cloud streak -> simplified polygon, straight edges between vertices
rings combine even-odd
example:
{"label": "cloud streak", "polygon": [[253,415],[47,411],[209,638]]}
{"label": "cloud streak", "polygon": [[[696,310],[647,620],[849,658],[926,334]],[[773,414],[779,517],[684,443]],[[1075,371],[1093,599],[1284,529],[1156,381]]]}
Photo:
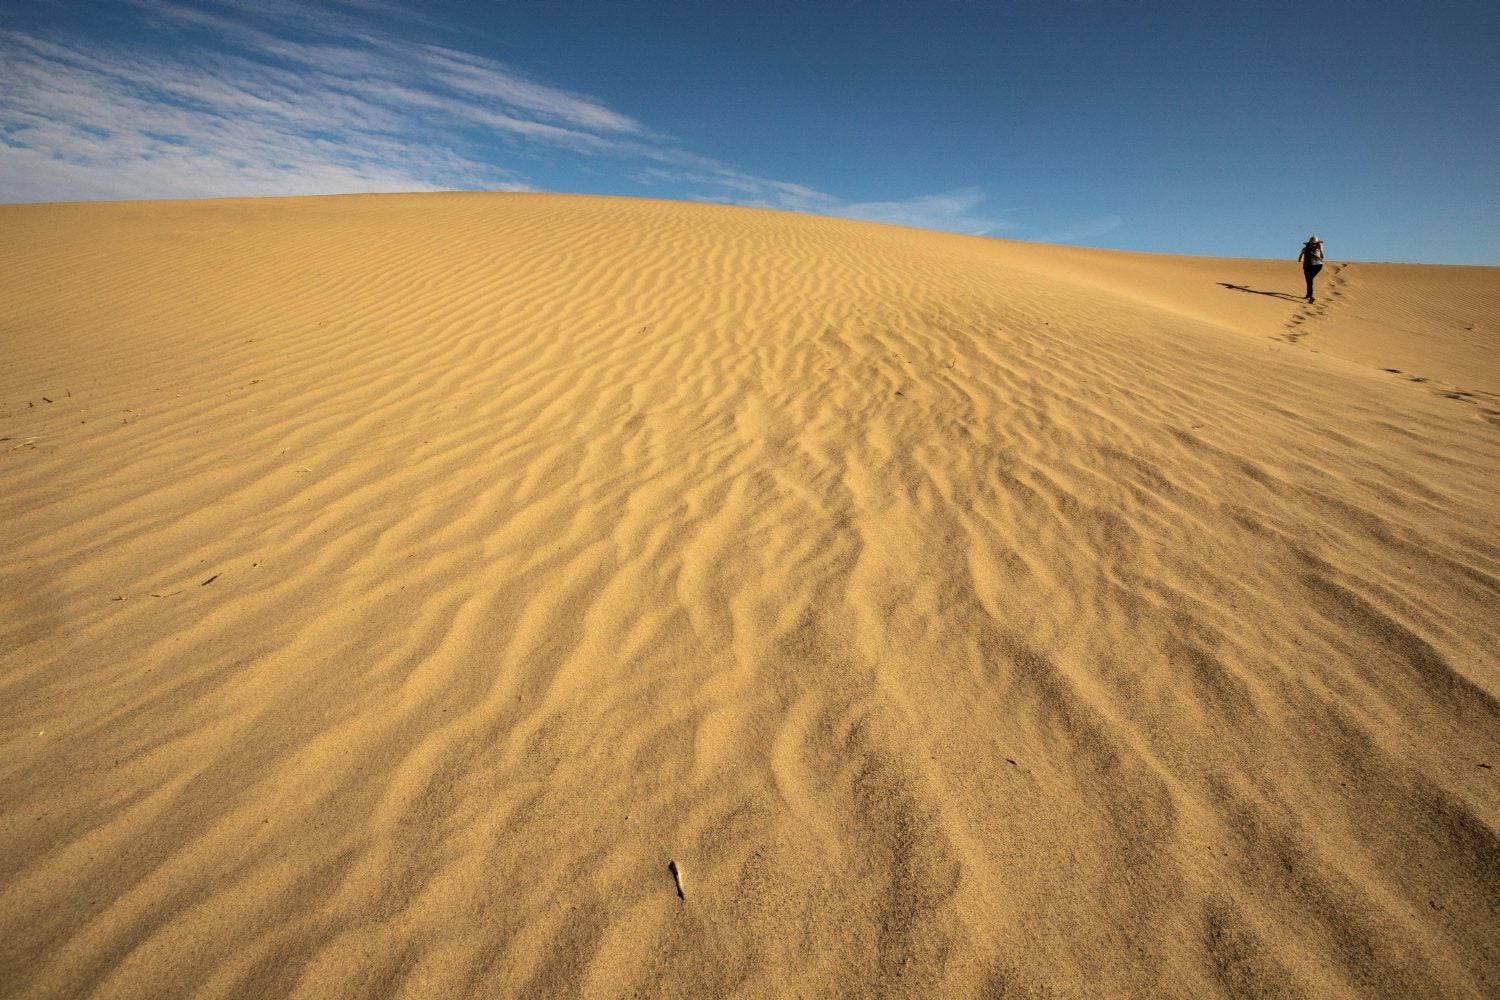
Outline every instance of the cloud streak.
{"label": "cloud streak", "polygon": [[918,228],[939,229],[976,235],[984,235],[1014,229],[1013,223],[974,212],[988,198],[978,187],[966,187],[942,193],[915,197],[899,201],[853,203],[829,209],[826,214]]}
{"label": "cloud streak", "polygon": [[0,32],[0,202],[311,194],[468,189],[529,190],[537,183],[515,165],[607,160],[614,177],[636,180],[646,194],[667,186],[669,195],[981,234],[1010,229],[1006,222],[978,212],[985,194],[973,187],[897,201],[851,203],[798,183],[761,177],[689,150],[597,97],[557,87],[490,58],[413,38],[435,30],[416,10],[385,0],[330,0],[320,5],[271,0],[233,5],[212,0],[189,5],[171,0],[126,0],[125,7],[154,41],[123,46],[73,32]]}
{"label": "cloud streak", "polygon": [[1124,220],[1119,215],[1107,215],[1084,221],[1057,231],[1051,232],[1039,238],[1041,242],[1064,244],[1086,242],[1097,239],[1114,231],[1123,225]]}
{"label": "cloud streak", "polygon": [[[627,151],[648,133],[639,123],[592,98],[545,85],[493,61],[438,46],[341,28],[332,42],[332,25],[301,24],[289,37],[233,15],[153,0],[133,4],[171,31],[187,33],[172,47],[120,49],[84,39],[9,32],[0,37],[0,61],[5,77],[0,113],[0,200],[289,194],[462,188],[518,189],[531,187],[518,171],[496,164],[490,148],[495,142],[596,155]],[[306,20],[306,15],[275,5],[269,9]]]}

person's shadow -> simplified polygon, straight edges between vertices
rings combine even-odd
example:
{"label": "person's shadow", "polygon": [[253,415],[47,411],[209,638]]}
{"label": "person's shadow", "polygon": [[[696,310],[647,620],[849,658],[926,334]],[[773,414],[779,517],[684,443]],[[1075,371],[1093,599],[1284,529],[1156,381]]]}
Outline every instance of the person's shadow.
{"label": "person's shadow", "polygon": [[1228,283],[1218,282],[1222,287],[1243,292],[1280,298],[1285,300],[1297,302],[1305,302],[1305,296],[1299,296],[1288,293],[1276,291],[1265,291],[1251,288],[1247,286]]}

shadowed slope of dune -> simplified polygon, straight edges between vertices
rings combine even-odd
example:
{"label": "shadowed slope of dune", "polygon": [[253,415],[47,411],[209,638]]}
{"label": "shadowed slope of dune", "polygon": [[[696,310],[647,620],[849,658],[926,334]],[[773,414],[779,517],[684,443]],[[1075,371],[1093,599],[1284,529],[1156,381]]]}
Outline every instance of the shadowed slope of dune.
{"label": "shadowed slope of dune", "polygon": [[[1273,293],[1299,290],[1295,264],[1116,255],[714,206],[534,194],[0,207],[1,366],[0,977],[19,996],[210,994],[549,995],[781,993],[1493,995],[1498,978],[1500,529],[1497,343],[1474,333],[1500,323],[1497,270],[1346,265],[1321,312]],[[1353,323],[1381,324],[1383,343],[1360,341]]]}

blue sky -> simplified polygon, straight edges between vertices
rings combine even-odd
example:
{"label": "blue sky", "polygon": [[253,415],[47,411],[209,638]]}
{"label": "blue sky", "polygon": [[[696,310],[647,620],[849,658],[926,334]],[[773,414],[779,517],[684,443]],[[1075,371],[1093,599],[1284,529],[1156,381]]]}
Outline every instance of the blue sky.
{"label": "blue sky", "polygon": [[1500,5],[1490,0],[1426,3],[1172,3],[1078,0],[746,0],[565,2],[198,0],[20,1],[0,5],[0,202],[464,189],[565,191],[715,201],[797,210],[1018,239],[1201,255],[1292,257],[1309,232],[1325,238],[1330,259],[1500,264]]}

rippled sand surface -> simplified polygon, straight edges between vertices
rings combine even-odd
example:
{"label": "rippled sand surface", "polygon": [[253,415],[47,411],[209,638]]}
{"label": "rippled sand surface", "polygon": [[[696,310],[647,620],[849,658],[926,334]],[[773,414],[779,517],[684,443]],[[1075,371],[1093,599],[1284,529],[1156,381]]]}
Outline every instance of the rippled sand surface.
{"label": "rippled sand surface", "polygon": [[416,196],[0,207],[0,992],[13,997],[735,995],[1496,996],[1500,981],[1500,269],[1330,264],[1309,307],[1295,262],[1177,258],[1046,247],[727,207],[540,195]]}

